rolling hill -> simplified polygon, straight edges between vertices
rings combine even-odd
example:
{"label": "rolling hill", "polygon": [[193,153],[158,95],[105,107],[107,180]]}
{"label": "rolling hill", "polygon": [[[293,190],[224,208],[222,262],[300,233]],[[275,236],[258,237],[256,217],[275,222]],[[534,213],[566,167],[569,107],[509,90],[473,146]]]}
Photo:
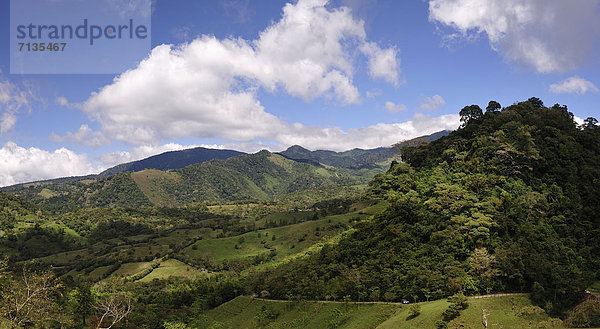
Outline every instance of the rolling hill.
{"label": "rolling hill", "polygon": [[341,152],[319,150],[310,151],[300,146],[293,146],[280,153],[271,153],[265,150],[254,154],[246,154],[236,151],[199,148],[164,153],[141,160],[115,166],[97,175],[61,178],[15,185],[1,189],[37,203],[44,209],[54,212],[65,212],[80,208],[111,207],[180,206],[196,202],[223,202],[239,200],[267,200],[281,197],[299,191],[354,185],[365,185],[377,174],[385,172],[393,160],[399,157],[398,146],[414,145],[438,139],[449,132],[444,131],[401,143],[394,147],[385,147],[367,150],[357,149]]}
{"label": "rolling hill", "polygon": [[99,177],[76,180],[68,180],[57,183],[50,181],[25,184],[9,189],[13,193],[37,203],[44,209],[54,212],[64,212],[79,208],[112,207],[179,206],[197,202],[212,201],[218,202],[240,200],[267,200],[284,196],[291,193],[304,190],[351,185],[364,185],[376,174],[385,171],[390,163],[383,163],[374,169],[357,171],[348,169],[294,161],[267,151],[262,151],[255,154],[246,154],[223,160],[213,160],[192,165],[179,169],[164,171],[149,169],[131,173],[125,172],[106,177]]}
{"label": "rolling hill", "polygon": [[176,169],[180,169],[193,164],[200,163],[216,159],[224,160],[236,156],[246,154],[242,152],[231,150],[212,149],[200,147],[195,148],[176,151],[171,151],[152,156],[141,160],[121,164],[106,170],[97,175],[100,177],[105,177],[113,175],[117,173],[126,172],[135,172],[147,169],[167,170]]}
{"label": "rolling hill", "polygon": [[377,168],[378,164],[386,160],[399,154],[399,150],[403,147],[421,144],[431,142],[448,135],[451,131],[441,131],[433,134],[420,137],[399,143],[394,147],[383,147],[372,149],[361,149],[357,148],[342,152],[338,152],[322,150],[311,151],[298,145],[291,146],[286,150],[278,153],[287,158],[299,161],[350,169],[370,169]]}

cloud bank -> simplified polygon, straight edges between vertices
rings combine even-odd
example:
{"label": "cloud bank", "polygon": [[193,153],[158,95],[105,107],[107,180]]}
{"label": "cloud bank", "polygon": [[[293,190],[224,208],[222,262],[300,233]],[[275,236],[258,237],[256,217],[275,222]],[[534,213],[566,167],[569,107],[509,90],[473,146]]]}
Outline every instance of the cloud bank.
{"label": "cloud bank", "polygon": [[[153,49],[152,53],[135,68],[122,74],[83,103],[81,108],[99,122],[105,136],[132,144],[145,145],[172,138],[193,137],[203,138],[216,137],[235,142],[249,142],[257,140],[274,140],[281,143],[280,136],[288,136],[290,131],[300,132],[295,125],[284,122],[266,111],[257,98],[256,92],[260,87],[270,92],[280,91],[307,101],[320,97],[330,98],[341,104],[351,104],[360,102],[360,94],[353,82],[356,61],[364,59],[370,77],[398,86],[399,62],[396,48],[382,48],[367,39],[363,22],[354,19],[348,7],[329,9],[325,0],[301,0],[294,4],[286,4],[281,19],[260,33],[258,39],[251,41],[238,38],[219,39],[205,35],[182,45],[162,45]],[[72,139],[76,132],[64,137]]]}
{"label": "cloud bank", "polygon": [[78,154],[65,148],[61,148],[51,152],[46,151],[35,147],[27,148],[23,148],[12,142],[7,142],[0,150],[0,186],[5,186],[19,183],[67,176],[82,175],[98,172],[99,168],[93,167],[85,155]]}
{"label": "cloud bank", "polygon": [[452,28],[459,33],[450,36],[472,37],[485,32],[492,48],[500,53],[508,60],[532,67],[539,72],[545,73],[575,69],[586,60],[590,50],[600,35],[600,0],[489,0],[485,1],[475,0],[429,0],[429,20]]}

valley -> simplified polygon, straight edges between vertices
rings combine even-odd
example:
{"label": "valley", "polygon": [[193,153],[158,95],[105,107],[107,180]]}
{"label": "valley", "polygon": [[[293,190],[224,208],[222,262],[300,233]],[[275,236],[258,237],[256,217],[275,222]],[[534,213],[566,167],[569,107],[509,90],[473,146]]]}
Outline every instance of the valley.
{"label": "valley", "polygon": [[[45,320],[27,319],[28,323],[42,327],[83,328],[103,324],[101,305],[113,305],[123,313],[115,328],[482,328],[482,316],[491,328],[556,328],[597,327],[597,301],[593,299],[600,280],[598,207],[600,148],[600,130],[595,126],[577,126],[565,106],[546,107],[536,98],[504,108],[468,115],[460,129],[406,141],[393,147],[342,152],[310,151],[297,145],[277,154],[264,150],[253,154],[205,153],[173,152],[117,167],[108,174],[26,183],[4,188],[0,195],[0,293],[6,306],[0,314],[5,324],[29,313],[9,307],[37,286],[36,300],[24,304],[29,312],[48,312]],[[203,161],[180,167],[195,156]]]}

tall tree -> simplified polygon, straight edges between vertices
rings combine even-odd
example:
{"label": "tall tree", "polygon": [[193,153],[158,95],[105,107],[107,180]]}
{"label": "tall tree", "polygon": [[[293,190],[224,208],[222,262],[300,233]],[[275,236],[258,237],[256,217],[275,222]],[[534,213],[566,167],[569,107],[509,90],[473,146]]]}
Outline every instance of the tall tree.
{"label": "tall tree", "polygon": [[462,122],[462,126],[464,127],[470,122],[473,120],[477,120],[481,118],[483,116],[483,112],[481,108],[477,105],[468,105],[470,106],[466,106],[462,109],[461,110],[459,114],[461,117],[460,121]]}
{"label": "tall tree", "polygon": [[598,128],[598,121],[597,119],[592,117],[588,117],[588,118],[584,120],[583,128],[587,130],[588,129],[594,129]]}
{"label": "tall tree", "polygon": [[488,103],[488,107],[487,105],[486,110],[488,112],[498,112],[501,108],[501,104],[496,101],[492,100]]}
{"label": "tall tree", "polygon": [[116,280],[110,280],[100,283],[97,290],[98,295],[94,306],[96,310],[96,320],[95,329],[109,329],[114,327],[118,323],[127,317],[131,312],[133,308],[133,299],[128,292],[122,289],[121,288],[122,283]]}
{"label": "tall tree", "polygon": [[532,97],[527,100],[527,101],[535,107],[539,108],[543,108],[544,106],[543,101],[540,99],[536,97]]}
{"label": "tall tree", "polygon": [[86,325],[86,319],[89,314],[91,314],[94,301],[94,296],[90,285],[86,283],[80,285],[69,293],[68,299],[69,305],[75,317],[80,317],[82,321],[82,325]]}

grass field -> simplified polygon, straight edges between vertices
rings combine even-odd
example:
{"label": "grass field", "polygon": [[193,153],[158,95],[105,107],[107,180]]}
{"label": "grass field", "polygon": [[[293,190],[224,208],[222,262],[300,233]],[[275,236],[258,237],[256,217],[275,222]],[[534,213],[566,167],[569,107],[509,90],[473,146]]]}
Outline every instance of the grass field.
{"label": "grass field", "polygon": [[196,276],[202,272],[178,260],[174,259],[169,259],[160,263],[160,266],[138,281],[143,282],[148,282],[154,279],[166,279],[170,277],[179,277],[192,278]]}
{"label": "grass field", "polygon": [[242,296],[205,313],[209,324],[221,323],[224,328],[258,328],[262,327],[271,328],[313,328],[317,329],[330,328],[374,328],[397,311],[401,306],[380,304],[372,305],[362,305],[338,303],[292,302],[272,302],[252,299],[246,296]]}
{"label": "grass field", "polygon": [[122,264],[121,267],[111,274],[111,277],[118,277],[125,278],[139,274],[147,270],[151,269],[153,263],[149,262],[136,262],[134,263],[130,263]]}
{"label": "grass field", "polygon": [[[532,307],[530,300],[526,295],[495,297],[476,299],[470,298],[468,308],[462,312],[458,318],[450,322],[448,328],[482,329],[482,309],[486,310],[489,329],[496,328],[564,328],[561,321],[557,319],[552,320],[542,309]],[[409,313],[408,307],[404,308],[394,316],[381,324],[379,328],[395,328],[399,329],[418,328],[436,328],[435,322],[441,320],[443,311],[448,307],[449,303],[444,300],[432,301],[434,302],[418,303],[421,307],[421,314],[413,319],[408,319]]]}
{"label": "grass field", "polygon": [[202,239],[182,250],[184,255],[192,259],[210,260],[219,263],[228,260],[252,257],[271,253],[271,250],[275,250],[276,254],[272,261],[280,261],[292,255],[299,254],[311,246],[335,236],[346,229],[350,219],[366,218],[367,216],[380,210],[386,205],[378,203],[377,205],[357,211],[341,215],[328,216],[322,219],[291,225],[255,231],[238,236],[218,239]]}
{"label": "grass field", "polygon": [[96,281],[101,279],[103,275],[104,275],[111,269],[112,265],[106,265],[108,266],[103,266],[95,268],[92,272],[89,273],[88,277],[92,280]]}
{"label": "grass field", "polygon": [[163,180],[176,182],[182,180],[178,173],[161,171],[153,169],[147,169],[139,172],[132,173],[131,176],[142,192],[150,201],[154,206],[172,206],[176,205],[176,202],[172,196],[167,192],[160,188],[161,184],[156,184],[157,181]]}
{"label": "grass field", "polygon": [[[450,304],[445,300],[420,303],[421,315],[408,320],[410,305],[384,304],[357,305],[352,303],[298,302],[272,301],[256,300],[246,296],[242,296],[205,313],[208,324],[221,325],[226,328],[372,328],[415,329],[413,328],[436,329],[436,321],[441,319],[442,313]],[[551,318],[539,308],[532,307],[527,295],[510,296],[469,299],[469,307],[456,319],[449,323],[448,328],[482,329],[482,309],[486,310],[489,329],[523,329],[530,328],[565,329],[560,320]]]}

